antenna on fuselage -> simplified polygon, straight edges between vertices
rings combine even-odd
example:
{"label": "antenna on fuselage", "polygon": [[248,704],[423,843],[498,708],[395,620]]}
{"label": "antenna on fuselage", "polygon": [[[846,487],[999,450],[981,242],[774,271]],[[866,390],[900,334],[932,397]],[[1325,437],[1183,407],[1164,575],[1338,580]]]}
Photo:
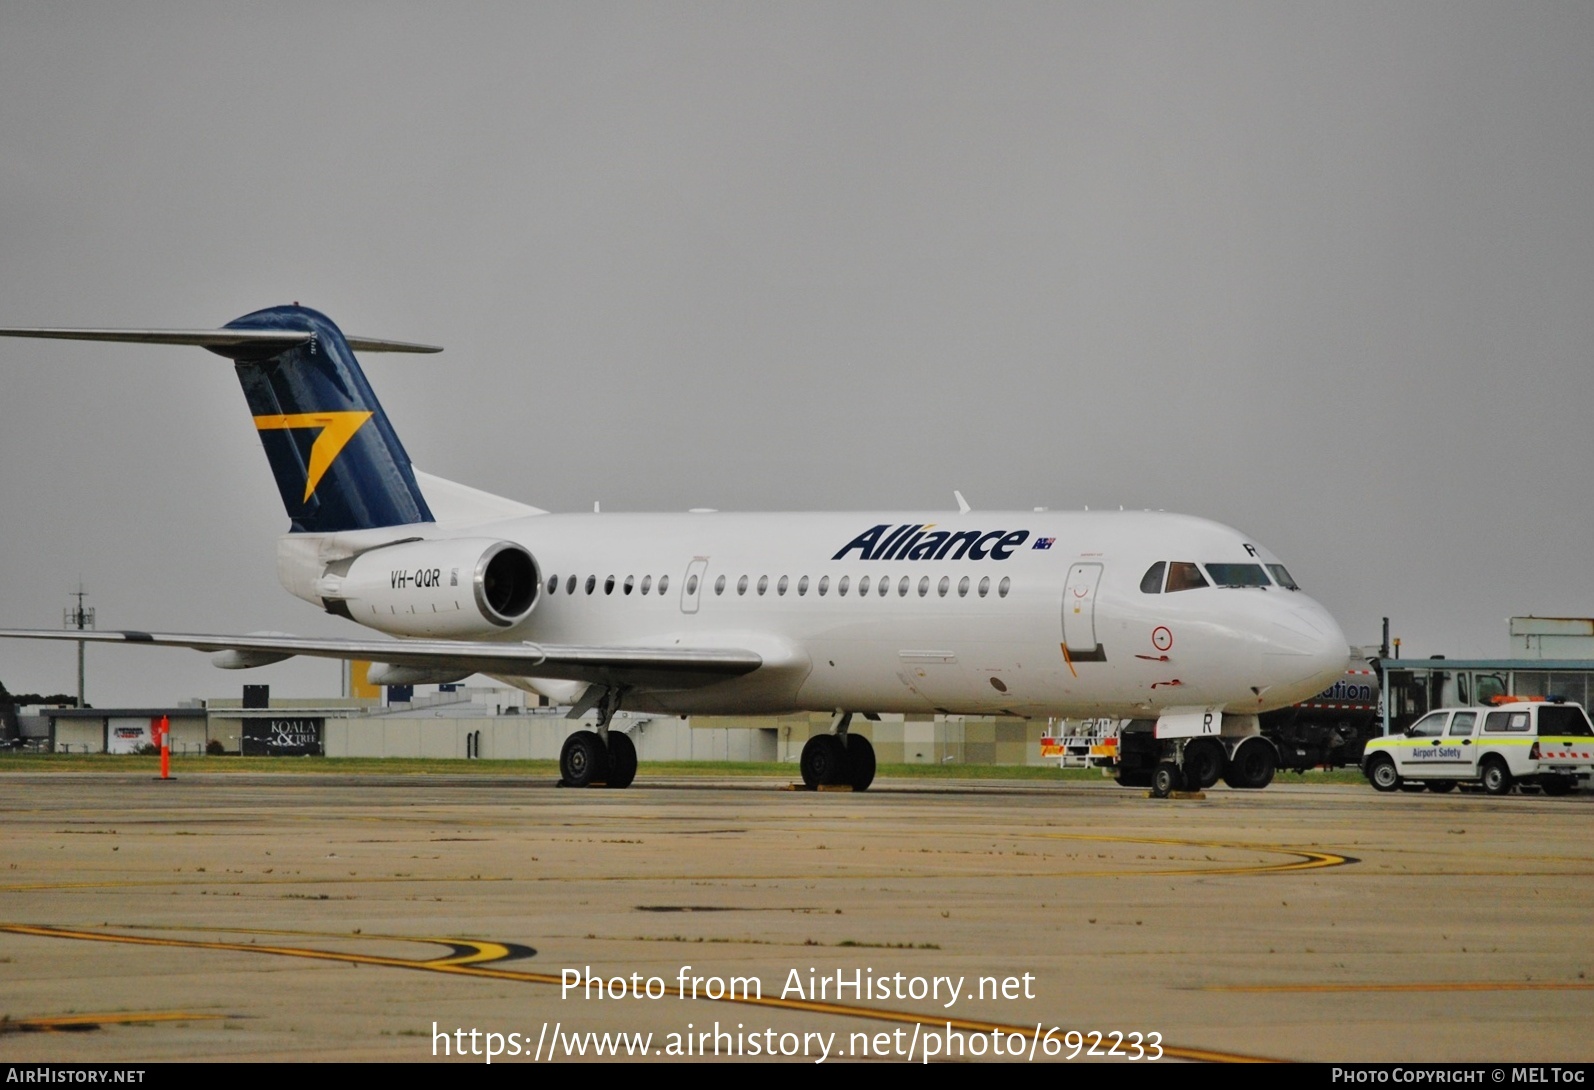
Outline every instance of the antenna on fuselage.
{"label": "antenna on fuselage", "polygon": [[960,491],[954,490],[953,494],[957,503],[960,514],[966,514],[970,512],[971,508]]}

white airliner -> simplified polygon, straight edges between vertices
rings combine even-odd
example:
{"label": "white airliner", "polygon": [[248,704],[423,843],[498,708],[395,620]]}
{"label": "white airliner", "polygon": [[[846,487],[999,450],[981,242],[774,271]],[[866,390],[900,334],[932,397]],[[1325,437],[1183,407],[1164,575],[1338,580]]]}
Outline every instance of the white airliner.
{"label": "white airliner", "polygon": [[347,337],[325,316],[295,304],[257,311],[214,331],[11,329],[6,335],[196,345],[233,360],[292,525],[277,549],[279,578],[287,590],[326,611],[398,639],[0,630],[2,636],[175,646],[207,651],[228,669],[261,666],[297,655],[372,660],[375,683],[441,683],[482,672],[572,707],[572,718],[597,712],[598,729],[573,732],[563,747],[560,772],[570,785],[628,786],[637,770],[634,744],[609,722],[617,708],[678,714],[834,712],[832,732],[809,739],[800,760],[804,781],[868,787],[876,765],[869,741],[847,731],[853,715],[887,712],[1152,719],[1170,763],[1204,746],[1203,779],[1235,767],[1242,785],[1262,786],[1273,776],[1255,715],[1308,698],[1339,679],[1348,662],[1348,643],[1328,612],[1300,590],[1275,555],[1236,530],[1199,518],[1151,512],[1009,512],[959,511],[807,514],[552,514],[415,471],[352,351],[438,351],[429,346]]}

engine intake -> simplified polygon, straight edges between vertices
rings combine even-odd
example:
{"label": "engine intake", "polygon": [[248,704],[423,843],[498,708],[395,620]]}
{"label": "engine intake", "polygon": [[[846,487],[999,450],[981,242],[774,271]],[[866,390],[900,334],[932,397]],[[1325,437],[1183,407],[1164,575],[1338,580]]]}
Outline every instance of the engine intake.
{"label": "engine intake", "polygon": [[521,622],[533,609],[539,596],[540,572],[533,556],[523,547],[511,542],[480,539],[410,541],[373,549],[329,566],[315,586],[327,610],[395,635],[471,638],[491,635]]}

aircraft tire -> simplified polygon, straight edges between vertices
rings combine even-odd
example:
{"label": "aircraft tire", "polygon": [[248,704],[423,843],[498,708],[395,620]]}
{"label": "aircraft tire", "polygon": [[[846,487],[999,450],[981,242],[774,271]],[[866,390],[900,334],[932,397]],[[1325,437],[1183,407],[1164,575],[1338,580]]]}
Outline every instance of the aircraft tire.
{"label": "aircraft tire", "polygon": [[1222,777],[1226,762],[1221,744],[1211,739],[1200,739],[1187,744],[1183,757],[1185,775],[1193,789],[1203,789],[1213,786]]}
{"label": "aircraft tire", "polygon": [[1183,777],[1178,766],[1169,760],[1158,764],[1151,776],[1151,796],[1157,798],[1167,798],[1174,790],[1181,790]]}
{"label": "aircraft tire", "polygon": [[849,734],[846,743],[846,778],[856,792],[867,791],[875,776],[876,768],[876,755],[870,740],[860,735]]}
{"label": "aircraft tire", "polygon": [[638,765],[637,753],[634,744],[627,734],[617,731],[610,731],[608,738],[608,774],[606,780],[606,787],[620,789],[629,787],[634,780]]}
{"label": "aircraft tire", "polygon": [[800,760],[800,768],[805,785],[810,788],[844,782],[846,769],[846,753],[839,738],[830,734],[813,735],[804,746]]}
{"label": "aircraft tire", "polygon": [[1392,759],[1386,756],[1380,756],[1372,759],[1366,770],[1367,778],[1375,790],[1382,792],[1393,792],[1400,787],[1402,780]]}
{"label": "aircraft tire", "polygon": [[572,733],[566,740],[562,748],[560,759],[561,782],[568,787],[586,787],[595,782],[602,782],[607,778],[608,764],[608,754],[596,731],[583,730]]}

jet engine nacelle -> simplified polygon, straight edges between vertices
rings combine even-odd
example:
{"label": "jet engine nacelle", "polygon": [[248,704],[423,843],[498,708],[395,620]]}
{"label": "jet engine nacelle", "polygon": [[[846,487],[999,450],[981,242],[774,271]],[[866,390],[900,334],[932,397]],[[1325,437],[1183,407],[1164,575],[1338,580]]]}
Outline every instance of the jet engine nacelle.
{"label": "jet engine nacelle", "polygon": [[476,538],[412,541],[376,548],[329,566],[315,586],[327,609],[366,626],[396,635],[453,638],[485,638],[523,621],[535,605],[539,594],[540,570],[526,548],[510,542]]}

